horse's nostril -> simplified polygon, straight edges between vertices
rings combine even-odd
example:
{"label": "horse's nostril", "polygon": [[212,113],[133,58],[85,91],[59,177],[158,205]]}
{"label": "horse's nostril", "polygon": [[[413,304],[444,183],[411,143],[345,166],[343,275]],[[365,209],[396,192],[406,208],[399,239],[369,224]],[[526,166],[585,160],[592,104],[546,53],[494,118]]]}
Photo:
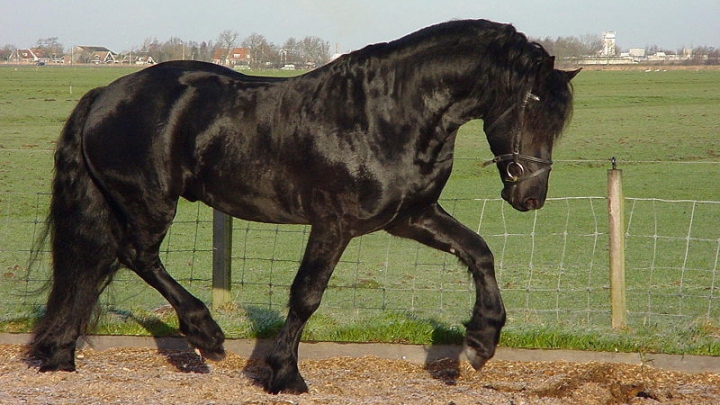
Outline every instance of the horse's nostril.
{"label": "horse's nostril", "polygon": [[535,210],[541,208],[542,204],[541,203],[538,199],[532,198],[526,199],[524,205],[526,209],[531,210]]}

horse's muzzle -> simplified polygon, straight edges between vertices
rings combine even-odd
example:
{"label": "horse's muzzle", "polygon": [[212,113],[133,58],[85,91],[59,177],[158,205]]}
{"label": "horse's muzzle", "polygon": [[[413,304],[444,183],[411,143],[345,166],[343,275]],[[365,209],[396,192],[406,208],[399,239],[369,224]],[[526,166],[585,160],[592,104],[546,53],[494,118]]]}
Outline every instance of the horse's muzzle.
{"label": "horse's muzzle", "polygon": [[511,184],[504,187],[501,193],[501,197],[515,209],[522,212],[539,209],[544,206],[545,198],[544,196],[523,196],[517,188],[517,184]]}

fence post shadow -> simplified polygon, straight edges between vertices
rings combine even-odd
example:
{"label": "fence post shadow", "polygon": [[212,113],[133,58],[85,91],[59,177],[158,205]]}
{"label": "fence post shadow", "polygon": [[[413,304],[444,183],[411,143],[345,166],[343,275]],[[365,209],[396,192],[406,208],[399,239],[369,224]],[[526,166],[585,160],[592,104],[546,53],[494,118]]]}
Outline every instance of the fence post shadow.
{"label": "fence post shadow", "polygon": [[251,322],[254,333],[257,337],[255,341],[255,345],[242,372],[243,375],[251,380],[257,386],[264,387],[264,383],[270,378],[269,370],[265,364],[265,357],[272,349],[274,342],[273,338],[284,324],[285,320],[277,310],[268,309],[254,306],[245,307],[246,316]]}

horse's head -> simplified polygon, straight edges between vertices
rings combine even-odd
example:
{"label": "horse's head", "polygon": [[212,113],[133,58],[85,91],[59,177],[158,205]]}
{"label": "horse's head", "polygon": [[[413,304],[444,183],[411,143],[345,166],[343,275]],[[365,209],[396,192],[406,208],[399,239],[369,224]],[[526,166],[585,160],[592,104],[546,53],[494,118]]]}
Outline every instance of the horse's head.
{"label": "horse's head", "polygon": [[572,92],[570,81],[580,70],[568,72],[554,69],[554,57],[549,57],[539,64],[536,75],[529,82],[529,86],[504,105],[494,108],[485,116],[484,129],[495,157],[485,164],[496,163],[504,186],[500,196],[517,210],[524,211],[542,208],[546,199],[549,175],[551,169],[553,145],[561,133],[572,112]]}

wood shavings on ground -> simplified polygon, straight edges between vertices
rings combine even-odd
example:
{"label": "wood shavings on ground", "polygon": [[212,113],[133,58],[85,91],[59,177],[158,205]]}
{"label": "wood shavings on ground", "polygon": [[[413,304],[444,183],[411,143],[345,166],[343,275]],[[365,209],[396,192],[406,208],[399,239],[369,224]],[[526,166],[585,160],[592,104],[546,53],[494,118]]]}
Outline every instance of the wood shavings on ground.
{"label": "wood shavings on ground", "polygon": [[300,366],[311,392],[301,395],[271,395],[264,392],[261,383],[267,372],[261,361],[249,361],[230,352],[225,360],[216,363],[206,362],[191,351],[165,351],[121,348],[97,351],[91,349],[78,351],[77,372],[40,373],[25,357],[25,347],[18,345],[0,345],[0,403],[5,405],[26,404],[143,404],[285,405],[346,404],[481,404],[485,405],[558,404],[720,404],[720,374],[692,374],[664,371],[645,366],[603,363],[489,361],[482,372],[475,372],[467,362],[444,360],[424,365],[372,357],[334,357],[327,359],[301,361]]}

